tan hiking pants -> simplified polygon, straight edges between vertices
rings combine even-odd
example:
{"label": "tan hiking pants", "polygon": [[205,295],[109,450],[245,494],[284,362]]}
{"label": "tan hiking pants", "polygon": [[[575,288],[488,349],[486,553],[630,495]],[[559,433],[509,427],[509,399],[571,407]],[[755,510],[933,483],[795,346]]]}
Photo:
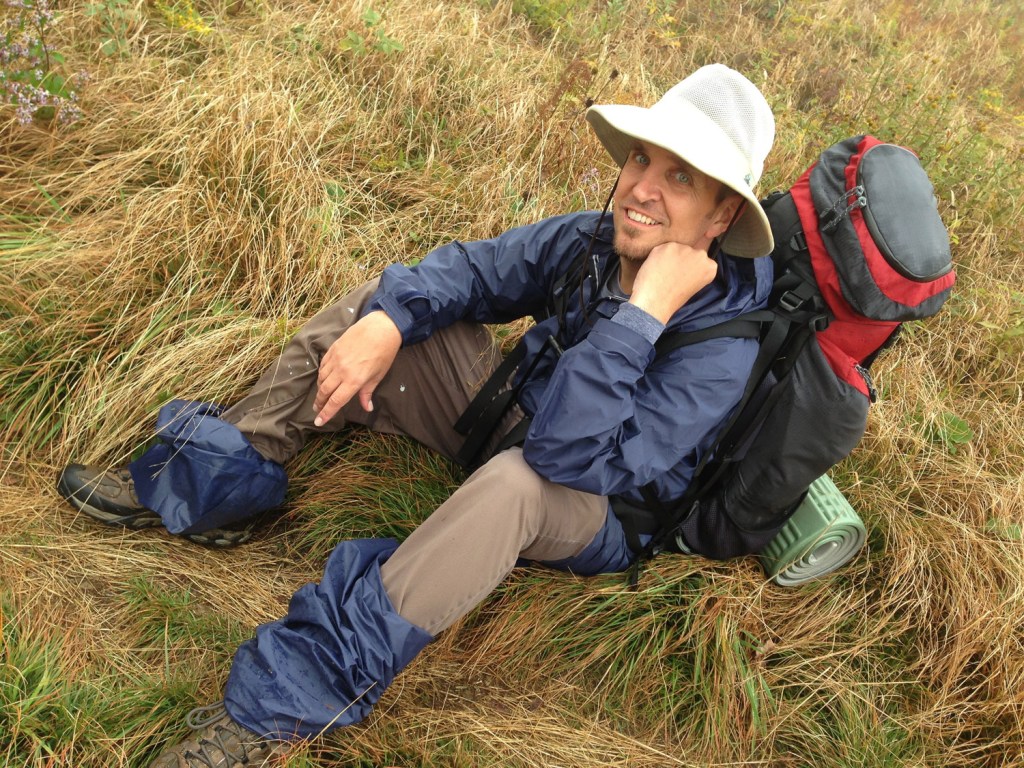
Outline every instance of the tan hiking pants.
{"label": "tan hiking pants", "polygon": [[[607,520],[608,498],[572,490],[541,478],[523,461],[520,449],[510,449],[487,461],[403,543],[381,569],[385,589],[400,616],[436,635],[472,609],[507,576],[520,556],[533,560],[552,561],[575,556],[589,544]],[[377,286],[374,280],[317,314],[292,340],[249,393],[219,418],[236,425],[262,455],[282,464],[297,454],[312,433],[337,431],[349,424],[359,424],[381,432],[406,435],[451,458],[464,440],[452,427],[476,391],[501,361],[500,350],[488,329],[480,324],[459,323],[436,333],[422,343],[401,349],[392,367],[373,393],[374,412],[366,413],[355,398],[332,420],[318,429],[313,423],[319,361],[333,342],[356,320]]]}

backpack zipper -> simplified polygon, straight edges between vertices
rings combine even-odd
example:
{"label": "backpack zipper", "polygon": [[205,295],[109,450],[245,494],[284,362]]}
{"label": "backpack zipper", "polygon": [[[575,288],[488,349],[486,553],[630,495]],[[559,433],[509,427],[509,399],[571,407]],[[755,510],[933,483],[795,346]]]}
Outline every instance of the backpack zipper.
{"label": "backpack zipper", "polygon": [[867,387],[869,399],[871,403],[876,403],[878,394],[868,370],[859,364],[854,363],[854,368],[860,375],[863,379]]}

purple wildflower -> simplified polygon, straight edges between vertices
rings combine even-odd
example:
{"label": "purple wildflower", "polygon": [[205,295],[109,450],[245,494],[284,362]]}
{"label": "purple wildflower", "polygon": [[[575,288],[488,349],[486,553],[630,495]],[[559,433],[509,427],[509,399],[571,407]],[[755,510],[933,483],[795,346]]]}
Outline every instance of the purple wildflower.
{"label": "purple wildflower", "polygon": [[0,21],[0,80],[0,108],[5,104],[14,105],[16,121],[24,125],[29,125],[40,108],[49,107],[61,123],[75,122],[83,114],[77,104],[77,95],[69,86],[84,83],[85,79],[80,77],[67,80],[52,77],[51,54],[53,50],[45,39],[57,17],[51,8],[49,0],[4,0],[4,5],[15,10]]}

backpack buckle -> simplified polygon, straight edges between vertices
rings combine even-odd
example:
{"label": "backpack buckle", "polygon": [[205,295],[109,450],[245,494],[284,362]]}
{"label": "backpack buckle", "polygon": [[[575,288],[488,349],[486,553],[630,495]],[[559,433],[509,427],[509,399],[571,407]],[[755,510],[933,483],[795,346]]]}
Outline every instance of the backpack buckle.
{"label": "backpack buckle", "polygon": [[800,296],[793,290],[788,290],[780,295],[777,301],[777,306],[783,310],[790,313],[795,312],[804,304],[805,299]]}
{"label": "backpack buckle", "polygon": [[810,324],[814,332],[820,332],[825,330],[829,327],[830,319],[826,313],[813,318]]}

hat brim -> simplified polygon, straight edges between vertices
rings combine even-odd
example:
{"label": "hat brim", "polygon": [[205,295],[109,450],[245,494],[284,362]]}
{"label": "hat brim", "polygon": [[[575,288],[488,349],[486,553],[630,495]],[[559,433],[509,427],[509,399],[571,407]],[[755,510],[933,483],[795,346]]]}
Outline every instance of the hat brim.
{"label": "hat brim", "polygon": [[746,258],[755,258],[769,254],[775,247],[769,222],[749,182],[749,172],[738,160],[739,152],[729,138],[700,110],[693,108],[681,120],[678,111],[670,126],[651,109],[625,105],[594,105],[587,111],[586,116],[595,133],[615,162],[622,167],[638,141],[653,144],[674,154],[708,176],[717,180],[743,197],[747,204],[738,219],[722,241],[722,249],[730,255]]}

